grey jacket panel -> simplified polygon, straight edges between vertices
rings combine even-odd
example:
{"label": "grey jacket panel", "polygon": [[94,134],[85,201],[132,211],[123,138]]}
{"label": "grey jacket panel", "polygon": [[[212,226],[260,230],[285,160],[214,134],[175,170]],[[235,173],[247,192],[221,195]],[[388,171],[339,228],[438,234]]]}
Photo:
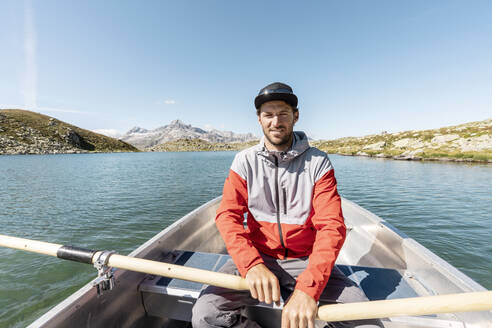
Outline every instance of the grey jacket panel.
{"label": "grey jacket panel", "polygon": [[[279,211],[281,223],[301,225],[305,224],[312,210],[313,185],[329,171],[333,168],[327,154],[314,147],[310,147],[306,135],[302,132],[295,131],[293,145],[289,151],[283,152],[268,151],[264,145],[264,138],[256,145],[237,154],[230,168],[247,182],[248,196],[248,209],[257,221],[264,221],[277,224],[277,207]],[[277,205],[276,199],[277,192],[279,201]],[[277,182],[275,173],[277,169]]]}

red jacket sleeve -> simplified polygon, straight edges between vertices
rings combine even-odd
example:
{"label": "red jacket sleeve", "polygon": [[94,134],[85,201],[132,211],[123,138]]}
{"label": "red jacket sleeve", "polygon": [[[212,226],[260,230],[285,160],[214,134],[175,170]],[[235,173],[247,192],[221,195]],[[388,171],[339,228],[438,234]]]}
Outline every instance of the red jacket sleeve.
{"label": "red jacket sleeve", "polygon": [[248,201],[247,186],[246,181],[239,176],[236,172],[230,169],[229,176],[224,183],[223,196],[220,205],[216,213],[216,225],[225,243],[228,252],[231,256],[241,275],[244,277],[249,269],[263,261],[258,251],[249,240],[248,231],[243,227],[244,215],[247,211]]}
{"label": "red jacket sleeve", "polygon": [[345,239],[346,233],[346,229],[341,208],[341,200],[337,191],[336,182],[333,169],[331,169],[320,179],[315,183],[313,193],[312,205],[314,213],[311,218],[313,225],[316,230],[316,236],[311,255],[309,257],[308,265],[305,271],[298,276],[297,280],[296,289],[299,289],[311,296],[312,296],[317,302],[328,281],[336,259]]}

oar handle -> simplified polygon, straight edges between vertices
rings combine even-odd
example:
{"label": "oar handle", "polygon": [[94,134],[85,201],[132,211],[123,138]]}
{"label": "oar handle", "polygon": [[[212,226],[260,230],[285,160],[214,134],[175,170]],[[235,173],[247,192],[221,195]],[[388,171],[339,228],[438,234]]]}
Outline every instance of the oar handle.
{"label": "oar handle", "polygon": [[[326,305],[319,307],[318,314],[319,319],[326,321],[342,321],[392,317],[406,315],[419,315],[492,310],[492,290],[491,291],[477,292],[410,298],[353,303]],[[242,277],[177,265],[114,254],[109,257],[107,265],[116,268],[197,282],[237,290],[250,290],[246,281]],[[0,235],[0,246],[23,250],[93,264],[102,252],[92,250],[8,236]]]}
{"label": "oar handle", "polygon": [[469,312],[476,311],[488,311],[492,310],[492,291],[484,291],[482,292],[474,292],[431,296],[375,301],[326,305],[319,307],[318,312],[318,316],[321,320],[328,321],[342,321],[366,319],[371,319],[402,316],[423,315],[443,313]]}

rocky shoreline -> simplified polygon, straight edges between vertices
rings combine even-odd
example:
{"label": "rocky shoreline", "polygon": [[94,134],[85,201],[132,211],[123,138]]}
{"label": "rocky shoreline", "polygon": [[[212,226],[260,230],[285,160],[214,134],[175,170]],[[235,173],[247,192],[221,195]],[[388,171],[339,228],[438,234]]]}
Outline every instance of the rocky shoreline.
{"label": "rocky shoreline", "polygon": [[408,131],[393,133],[382,132],[381,134],[361,137],[349,137],[325,141],[316,141],[312,144],[328,153],[352,156],[360,156],[378,158],[387,158],[397,160],[461,162],[474,163],[492,163],[492,118],[484,121],[474,122],[432,130]]}
{"label": "rocky shoreline", "polygon": [[18,127],[16,134],[17,138],[12,136],[0,136],[0,154],[8,155],[25,154],[59,154],[64,153],[68,154],[79,153],[88,153],[89,151],[81,147],[83,140],[76,132],[70,129],[63,135],[59,135],[59,140],[54,140],[53,136],[49,137],[44,136],[38,131],[29,127]]}
{"label": "rocky shoreline", "polygon": [[339,153],[331,153],[344,156],[355,156],[372,158],[377,159],[385,159],[407,161],[418,161],[441,162],[452,162],[469,163],[473,163],[492,164],[492,159],[483,160],[479,160],[471,158],[463,158],[441,157],[432,157],[426,158],[415,156],[393,156],[377,155],[373,156],[366,154],[357,154],[351,155],[353,154]]}
{"label": "rocky shoreline", "polygon": [[118,152],[139,151],[136,148],[122,141],[117,140],[88,131],[63,122],[51,117],[29,111],[19,110],[0,110],[0,155],[39,154],[69,154],[103,152]]}
{"label": "rocky shoreline", "polygon": [[143,151],[156,152],[177,152],[200,151],[239,151],[245,149],[254,145],[258,143],[258,140],[254,140],[246,142],[235,142],[223,143],[215,142],[215,143],[196,138],[182,138],[177,140],[166,142],[146,149]]}

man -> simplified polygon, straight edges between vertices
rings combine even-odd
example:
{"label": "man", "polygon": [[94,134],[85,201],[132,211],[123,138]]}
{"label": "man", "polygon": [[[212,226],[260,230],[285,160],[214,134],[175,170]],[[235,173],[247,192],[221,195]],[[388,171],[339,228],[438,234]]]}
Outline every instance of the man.
{"label": "man", "polygon": [[[237,154],[224,185],[223,198],[217,211],[216,224],[232,259],[219,271],[244,276],[250,286],[250,291],[240,292],[210,286],[202,293],[193,309],[193,327],[259,327],[259,325],[245,317],[242,312],[245,306],[262,302],[279,304],[282,295],[287,300],[282,311],[282,328],[314,327],[319,301],[340,302],[366,300],[363,292],[333,265],[344,241],[346,232],[333,168],[326,153],[309,146],[306,134],[292,130],[299,118],[298,101],[290,86],[277,82],[262,88],[255,100],[258,119],[264,135],[259,145],[247,149]],[[242,223],[247,214],[247,229]]]}

